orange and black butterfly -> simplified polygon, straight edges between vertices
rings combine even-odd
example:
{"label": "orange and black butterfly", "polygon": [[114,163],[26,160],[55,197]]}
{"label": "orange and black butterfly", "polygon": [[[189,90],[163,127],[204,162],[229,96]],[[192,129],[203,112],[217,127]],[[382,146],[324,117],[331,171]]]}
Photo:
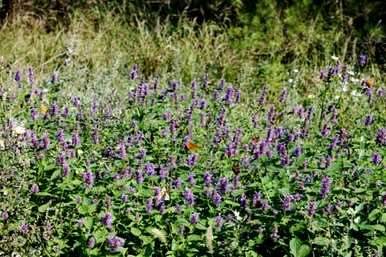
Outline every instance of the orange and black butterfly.
{"label": "orange and black butterfly", "polygon": [[185,144],[187,145],[185,145],[188,150],[191,151],[196,151],[199,147],[199,145],[194,143],[190,140]]}
{"label": "orange and black butterfly", "polygon": [[238,164],[236,164],[232,166],[232,170],[233,172],[236,176],[240,174],[240,165]]}
{"label": "orange and black butterfly", "polygon": [[367,86],[371,88],[372,87],[373,87],[375,83],[375,79],[373,78],[369,78],[371,77],[364,79],[363,83]]}

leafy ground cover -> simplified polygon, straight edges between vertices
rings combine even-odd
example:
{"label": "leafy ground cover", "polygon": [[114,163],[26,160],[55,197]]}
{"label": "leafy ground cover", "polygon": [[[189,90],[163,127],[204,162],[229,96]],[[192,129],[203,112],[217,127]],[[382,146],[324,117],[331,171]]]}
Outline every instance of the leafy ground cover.
{"label": "leafy ground cover", "polygon": [[144,27],[127,29],[112,19],[96,32],[85,23],[66,32],[25,34],[25,29],[16,26],[1,29],[9,39],[0,46],[4,53],[1,60],[0,145],[0,212],[0,253],[27,256],[336,256],[383,256],[386,245],[386,166],[386,95],[383,75],[364,54],[348,62],[334,56],[313,59],[317,64],[302,59],[287,65],[273,55],[256,60],[248,55],[253,52],[234,48],[229,36],[216,26],[203,25],[199,33],[186,25],[173,32],[171,27],[160,27],[151,33]]}

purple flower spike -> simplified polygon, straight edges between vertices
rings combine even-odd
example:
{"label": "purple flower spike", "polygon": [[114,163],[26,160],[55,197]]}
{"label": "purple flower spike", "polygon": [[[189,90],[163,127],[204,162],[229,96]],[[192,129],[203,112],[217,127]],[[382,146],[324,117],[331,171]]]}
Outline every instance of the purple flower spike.
{"label": "purple flower spike", "polygon": [[199,220],[199,213],[193,213],[190,218],[190,223],[193,224],[197,224]]}
{"label": "purple flower spike", "polygon": [[360,54],[359,58],[359,62],[360,66],[365,66],[367,64],[368,60],[368,56],[364,54]]}
{"label": "purple flower spike", "polygon": [[187,165],[193,167],[191,166],[195,166],[197,162],[198,158],[198,155],[196,154],[193,154],[189,155],[189,156],[187,160]]}
{"label": "purple flower spike", "polygon": [[376,138],[376,143],[380,145],[386,145],[386,128],[380,128],[377,133]]}
{"label": "purple flower spike", "polygon": [[22,81],[21,80],[21,76],[20,71],[16,71],[15,76],[14,78],[16,82]]}
{"label": "purple flower spike", "polygon": [[285,196],[282,202],[282,206],[285,211],[290,211],[291,209],[291,205],[293,198],[291,195],[286,195],[288,196]]}
{"label": "purple flower spike", "polygon": [[102,224],[109,228],[113,227],[112,226],[113,218],[111,213],[108,212],[103,215],[101,220]]}
{"label": "purple flower spike", "polygon": [[223,220],[220,214],[218,215],[214,218],[214,223],[216,227],[216,228],[220,229],[222,227],[223,221]]}
{"label": "purple flower spike", "polygon": [[72,135],[72,139],[71,140],[72,146],[78,146],[80,143],[80,139],[79,135],[77,131],[74,131]]}
{"label": "purple flower spike", "polygon": [[149,215],[152,211],[153,209],[153,200],[154,199],[150,198],[148,200],[147,198],[146,205],[146,211]]}
{"label": "purple flower spike", "polygon": [[222,198],[220,194],[216,192],[214,192],[212,196],[213,203],[214,203],[216,207],[219,207],[221,203]]}
{"label": "purple flower spike", "polygon": [[93,237],[89,239],[87,243],[87,247],[90,249],[94,248],[95,247],[95,243],[96,243],[95,239]]}
{"label": "purple flower spike", "polygon": [[8,210],[4,210],[2,213],[1,217],[4,222],[6,222],[8,220],[9,216],[8,212],[6,211]]}
{"label": "purple flower spike", "polygon": [[369,115],[365,117],[364,121],[364,125],[366,126],[370,126],[373,122],[373,116]]}
{"label": "purple flower spike", "polygon": [[195,202],[195,197],[193,193],[190,189],[186,189],[183,193],[183,196],[185,200],[187,203],[188,204],[191,206],[193,206]]}
{"label": "purple flower spike", "polygon": [[328,176],[324,176],[321,183],[321,187],[320,194],[322,198],[326,198],[326,197],[330,191],[331,181],[329,177]]}
{"label": "purple flower spike", "polygon": [[35,194],[39,192],[40,190],[39,191],[39,187],[36,183],[31,186],[31,190],[30,190],[32,194]]}
{"label": "purple flower spike", "polygon": [[382,162],[382,158],[380,154],[378,153],[374,153],[372,156],[372,163],[376,165],[378,165]]}
{"label": "purple flower spike", "polygon": [[309,217],[315,216],[314,215],[316,211],[316,203],[314,201],[310,201],[312,202],[309,202],[307,209],[307,213]]}
{"label": "purple flower spike", "polygon": [[35,75],[33,70],[30,66],[30,68],[28,68],[28,75],[29,83],[30,85],[34,84],[35,80]]}
{"label": "purple flower spike", "polygon": [[92,172],[91,171],[87,171],[81,176],[83,176],[83,180],[85,184],[89,187],[93,187],[92,186],[94,182],[94,176]]}
{"label": "purple flower spike", "polygon": [[210,172],[205,172],[204,177],[204,182],[205,186],[209,186],[212,182],[212,174],[208,173]]}
{"label": "purple flower spike", "polygon": [[155,168],[153,164],[149,162],[147,164],[146,162],[144,169],[147,175],[150,176],[155,175]]}
{"label": "purple flower spike", "polygon": [[21,233],[25,235],[29,233],[30,227],[28,224],[24,223],[20,226],[20,227],[19,229]]}
{"label": "purple flower spike", "polygon": [[115,235],[110,235],[107,240],[108,245],[109,244],[111,252],[116,252],[120,250],[124,245],[125,241],[124,239],[119,237]]}

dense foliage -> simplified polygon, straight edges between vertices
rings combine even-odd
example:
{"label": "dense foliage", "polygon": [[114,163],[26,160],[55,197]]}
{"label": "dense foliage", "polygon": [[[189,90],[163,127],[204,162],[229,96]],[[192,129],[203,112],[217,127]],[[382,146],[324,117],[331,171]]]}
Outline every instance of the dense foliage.
{"label": "dense foliage", "polygon": [[[205,75],[188,85],[176,80],[167,81],[155,78],[148,81],[142,80],[139,67],[134,64],[125,77],[126,88],[106,90],[103,96],[94,91],[86,97],[62,90],[71,86],[67,78],[59,73],[37,80],[32,69],[3,72],[1,111],[1,248],[4,253],[18,252],[29,256],[62,255],[93,256],[121,254],[139,256],[287,256],[359,256],[382,255],[386,245],[385,147],[386,143],[385,112],[385,90],[371,77],[364,77],[365,66],[342,64],[338,60],[315,77],[304,95],[300,95],[297,88],[298,70],[293,70],[279,92],[264,84],[255,95],[245,95],[239,87],[223,80],[216,81]],[[366,65],[366,56],[361,56],[360,63]]]}
{"label": "dense foliage", "polygon": [[80,1],[15,1],[1,1],[0,56],[0,256],[334,256],[384,256],[386,249],[386,93],[384,70],[384,30],[379,14],[383,1],[227,1]]}

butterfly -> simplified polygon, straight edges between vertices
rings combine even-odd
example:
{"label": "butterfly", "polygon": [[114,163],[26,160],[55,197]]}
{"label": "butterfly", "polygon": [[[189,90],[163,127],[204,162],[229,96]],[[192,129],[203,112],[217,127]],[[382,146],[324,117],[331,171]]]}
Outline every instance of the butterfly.
{"label": "butterfly", "polygon": [[240,173],[240,165],[238,164],[236,164],[232,166],[232,170],[235,175],[239,175]]}
{"label": "butterfly", "polygon": [[48,111],[48,107],[46,105],[42,104],[40,106],[40,113],[44,115],[46,115]]}
{"label": "butterfly", "polygon": [[186,145],[186,148],[190,151],[194,151],[198,149],[199,147],[199,145],[194,143],[190,140],[186,143],[185,147]]}
{"label": "butterfly", "polygon": [[170,200],[170,196],[169,194],[170,190],[164,187],[162,187],[161,190],[160,194],[164,199],[165,200],[167,201]]}
{"label": "butterfly", "polygon": [[373,87],[375,83],[375,79],[373,78],[367,78],[362,82],[365,82],[363,83],[369,87]]}

